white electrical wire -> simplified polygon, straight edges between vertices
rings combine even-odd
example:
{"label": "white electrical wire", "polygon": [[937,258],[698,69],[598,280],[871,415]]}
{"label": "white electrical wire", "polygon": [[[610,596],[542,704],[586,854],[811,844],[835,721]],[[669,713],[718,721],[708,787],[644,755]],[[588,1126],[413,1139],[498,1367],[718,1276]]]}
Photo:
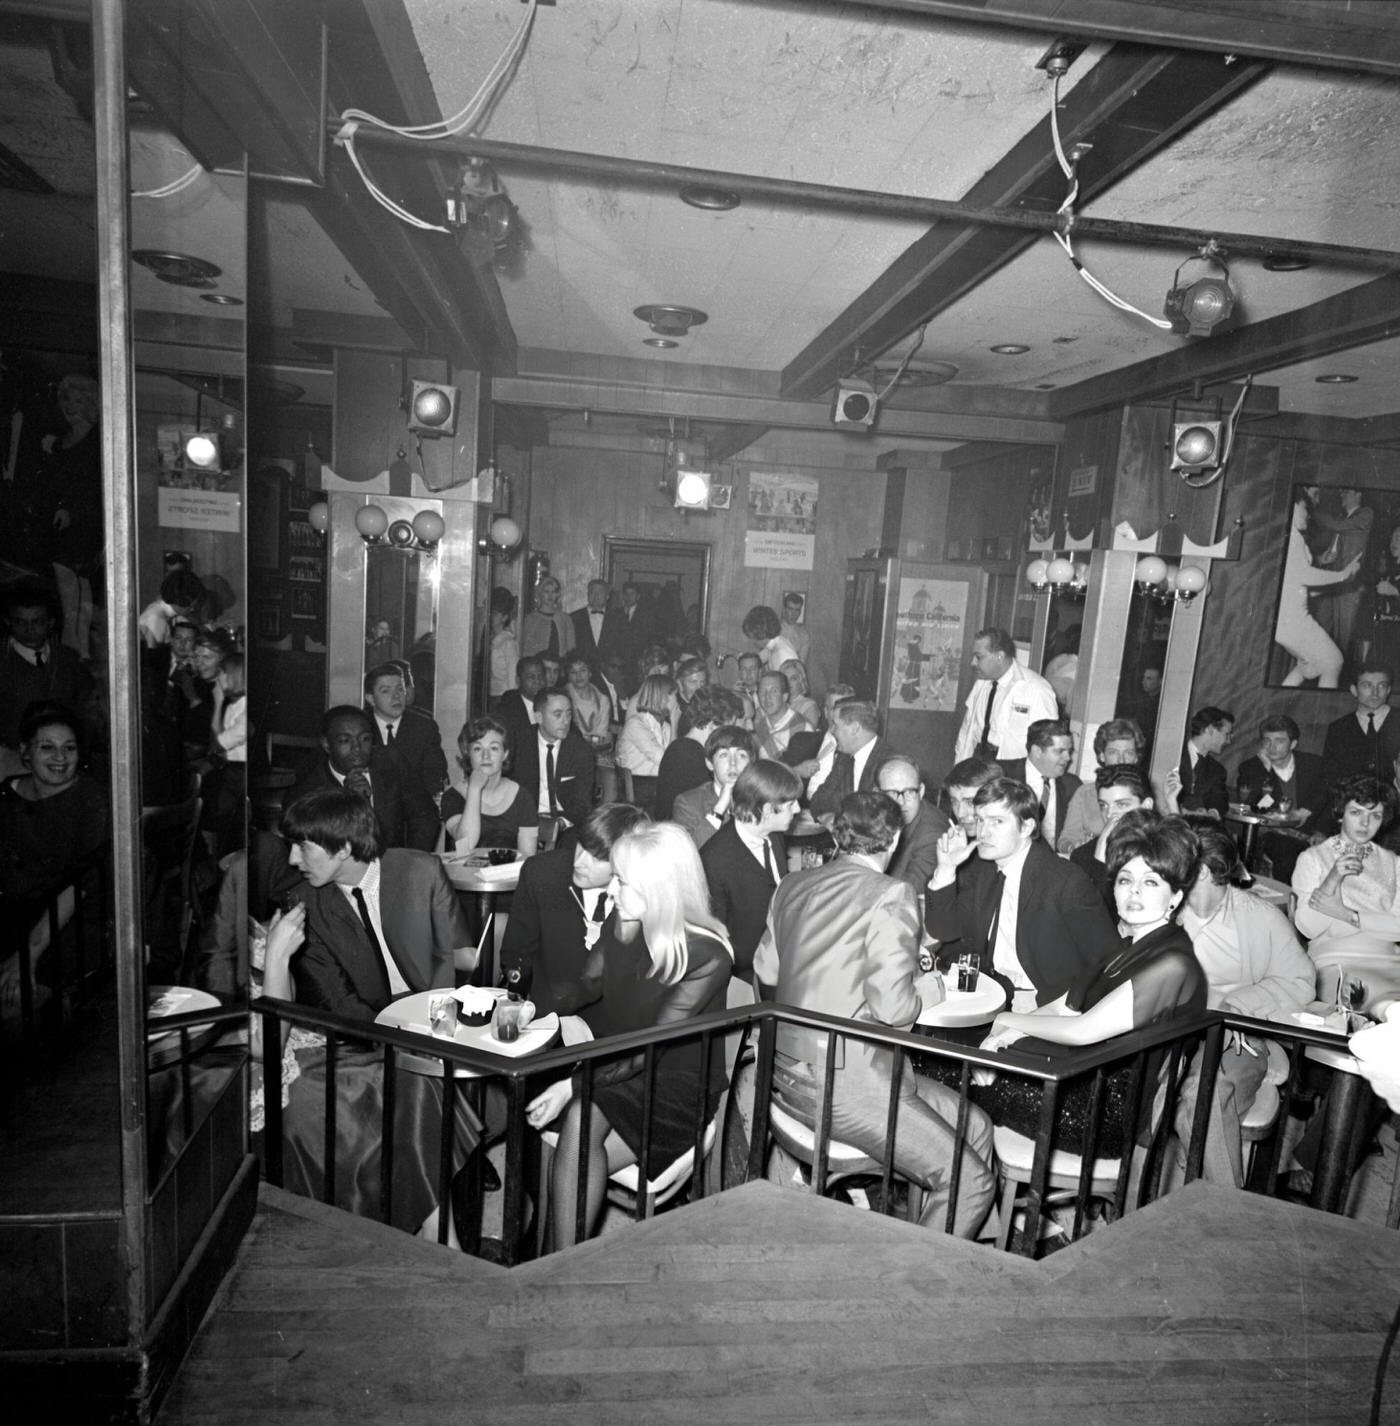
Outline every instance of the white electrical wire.
{"label": "white electrical wire", "polygon": [[1058,125],[1058,109],[1061,75],[1053,76],[1051,111],[1051,125],[1054,148],[1057,159],[1071,187],[1057,212],[1066,219],[1064,231],[1056,231],[1053,235],[1066,253],[1075,269],[1090,287],[1115,307],[1139,317],[1160,329],[1172,330],[1172,322],[1145,312],[1114,293],[1088,271],[1075,255],[1070,234],[1074,216],[1074,205],[1079,189],[1076,166],[1065,156]]}
{"label": "white electrical wire", "polygon": [[1206,479],[1193,479],[1190,474],[1182,473],[1183,482],[1194,489],[1205,489],[1223,476],[1232,451],[1238,421],[1249,390],[1252,384],[1252,373],[1245,375],[1240,394],[1226,425],[1225,442],[1218,465]]}
{"label": "white electrical wire", "polygon": [[163,186],[150,190],[132,192],[131,198],[160,199],[172,196],[182,191],[193,183],[203,172],[202,165],[196,164],[179,178]]}
{"label": "white electrical wire", "polygon": [[523,54],[531,32],[539,0],[529,0],[529,9],[512,39],[492,66],[474,94],[460,110],[450,118],[416,126],[398,126],[360,109],[348,108],[339,115],[344,125],[334,140],[343,146],[367,190],[376,201],[401,220],[422,230],[448,233],[450,229],[442,225],[428,222],[405,209],[377,187],[365,170],[355,149],[354,138],[358,127],[363,124],[415,140],[427,142],[473,132],[491,110]]}
{"label": "white electrical wire", "polygon": [[926,322],[920,326],[918,338],[914,345],[905,356],[884,389],[876,397],[877,403],[883,403],[897,385],[910,363],[913,357],[922,347],[928,323]]}

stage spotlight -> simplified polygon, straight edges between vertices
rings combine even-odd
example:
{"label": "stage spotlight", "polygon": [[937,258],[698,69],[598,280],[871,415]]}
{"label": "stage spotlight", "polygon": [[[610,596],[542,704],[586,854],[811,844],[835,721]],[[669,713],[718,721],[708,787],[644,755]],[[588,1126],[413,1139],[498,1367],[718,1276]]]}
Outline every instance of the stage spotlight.
{"label": "stage spotlight", "polygon": [[1174,424],[1171,451],[1171,470],[1197,473],[1220,466],[1223,422],[1218,421],[1193,421]]}
{"label": "stage spotlight", "polygon": [[409,408],[408,428],[418,434],[435,437],[455,435],[459,394],[457,387],[439,383],[414,380],[412,386]]}
{"label": "stage spotlight", "polygon": [[[1235,304],[1235,295],[1230,287],[1228,267],[1215,256],[1200,255],[1186,260],[1177,270],[1164,304],[1163,314],[1171,323],[1173,332],[1193,336],[1209,336],[1232,316]],[[1223,276],[1202,277],[1183,286],[1180,281],[1181,270],[1190,262],[1211,262],[1220,268]]]}
{"label": "stage spotlight", "polygon": [[686,510],[707,511],[710,507],[710,497],[713,478],[710,474],[693,470],[677,470],[674,501],[675,508]]}
{"label": "stage spotlight", "polygon": [[200,431],[191,434],[184,440],[184,457],[186,465],[197,469],[209,471],[223,471],[225,464],[221,435],[218,431]]}
{"label": "stage spotlight", "polygon": [[867,430],[873,426],[878,413],[878,401],[873,384],[854,378],[843,378],[838,382],[832,415],[833,424],[839,428]]}

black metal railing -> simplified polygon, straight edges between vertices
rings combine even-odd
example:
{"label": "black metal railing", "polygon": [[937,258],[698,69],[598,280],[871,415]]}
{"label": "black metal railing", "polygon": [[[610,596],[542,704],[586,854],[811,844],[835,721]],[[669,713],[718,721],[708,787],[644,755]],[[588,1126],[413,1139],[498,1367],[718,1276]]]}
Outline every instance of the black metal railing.
{"label": "black metal railing", "polygon": [[[1151,1133],[1140,1154],[1124,1151],[1111,1208],[1120,1215],[1159,1194],[1167,1144],[1186,1067],[1199,1046],[1204,1064],[1186,1152],[1185,1181],[1199,1176],[1225,1021],[1215,1013],[1139,1031],[1049,1062],[1006,1051],[998,1053],[773,1004],[740,1007],[637,1033],[511,1058],[406,1031],[349,1020],[265,996],[254,1007],[263,1018],[263,1044],[278,1046],[283,1023],[318,1030],[327,1037],[320,1197],[333,1205],[338,1198],[336,1061],[341,1040],[378,1047],[384,1077],[380,1124],[358,1126],[365,1134],[379,1133],[380,1171],[378,1217],[391,1218],[394,1175],[395,1073],[405,1055],[436,1063],[442,1098],[437,1172],[438,1240],[448,1241],[447,1209],[454,1172],[454,1128],[458,1095],[473,1096],[479,1117],[488,1085],[505,1095],[505,1150],[502,1240],[491,1251],[512,1264],[528,1251],[522,1239],[526,1215],[527,1103],[542,1086],[577,1072],[576,1092],[586,1124],[599,1066],[641,1056],[642,1127],[637,1180],[644,1190],[651,1139],[656,1060],[661,1047],[699,1040],[702,1063],[696,1102],[690,1189],[695,1198],[704,1194],[709,1067],[727,1036],[757,1037],[752,1120],[746,1177],[762,1177],[769,1145],[769,1105],[778,1025],[783,1023],[827,1032],[826,1085],[814,1134],[811,1191],[820,1194],[827,1188],[836,1044],[849,1039],[891,1050],[891,1092],[880,1174],[888,1212],[897,1171],[899,1079],[908,1056],[939,1059],[956,1067],[959,1107],[954,1130],[947,1227],[956,1213],[974,1069],[990,1069],[1041,1084],[1041,1104],[1025,1207],[1027,1230],[1016,1240],[1021,1251],[1033,1252],[1049,1186],[1051,1157],[1060,1148],[1079,1155],[1083,1165],[1074,1199],[1077,1236],[1089,1203],[1108,1080],[1115,1073],[1129,1076],[1125,1124],[1150,1123]],[[280,1055],[265,1056],[264,1174],[270,1183],[283,1184],[283,1160]],[[1063,1144],[1058,1109],[1064,1084],[1092,1074],[1090,1115],[1078,1143]],[[578,1234],[583,1234],[589,1146],[586,1134],[580,1142]],[[647,1216],[647,1194],[638,1192],[634,1216]],[[1130,1176],[1136,1164],[1138,1183],[1130,1201]]]}

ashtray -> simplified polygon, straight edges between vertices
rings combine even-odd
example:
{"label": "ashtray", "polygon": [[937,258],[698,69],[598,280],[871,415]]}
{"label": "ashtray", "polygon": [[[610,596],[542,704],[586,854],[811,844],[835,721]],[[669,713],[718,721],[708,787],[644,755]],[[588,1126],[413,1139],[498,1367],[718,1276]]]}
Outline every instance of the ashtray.
{"label": "ashtray", "polygon": [[472,1027],[480,1027],[490,1023],[496,1004],[496,997],[490,992],[479,987],[469,986],[455,992],[455,997],[458,1002],[457,1019],[459,1024]]}
{"label": "ashtray", "polygon": [[486,853],[488,861],[491,865],[505,865],[513,862],[516,858],[516,851],[506,848],[489,848]]}

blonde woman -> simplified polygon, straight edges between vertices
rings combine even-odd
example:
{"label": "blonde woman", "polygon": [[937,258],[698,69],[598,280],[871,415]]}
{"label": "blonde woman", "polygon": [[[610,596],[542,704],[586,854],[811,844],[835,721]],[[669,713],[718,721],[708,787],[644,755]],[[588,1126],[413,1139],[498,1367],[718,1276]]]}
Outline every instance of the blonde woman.
{"label": "blonde woman", "polygon": [[[590,958],[589,973],[599,979],[602,997],[580,1013],[589,1030],[598,1039],[681,1021],[724,1007],[734,956],[722,924],[712,915],[703,867],[690,837],[674,823],[658,823],[639,827],[615,842],[610,853],[614,874],[607,891],[613,906]],[[604,1063],[596,1070],[590,1119],[584,1123],[576,1093],[582,1072],[549,1088],[528,1106],[531,1126],[542,1129],[563,1113],[551,1180],[553,1249],[571,1246],[576,1238],[579,1154],[585,1135],[590,1145],[585,1217],[587,1236],[595,1230],[610,1172],[637,1161],[642,1141],[644,1092],[643,1055]],[[651,1105],[651,1132],[646,1177],[653,1177],[694,1144],[701,1069],[700,1038],[664,1044],[656,1053]],[[724,1083],[723,1046],[713,1045],[705,1094],[705,1120],[713,1116]]]}
{"label": "blonde woman", "polygon": [[634,776],[655,777],[659,771],[661,758],[673,735],[673,712],[677,705],[678,684],[668,676],[653,674],[644,679],[637,694],[634,710],[628,715],[617,743],[616,758],[619,765],[632,771]]}

